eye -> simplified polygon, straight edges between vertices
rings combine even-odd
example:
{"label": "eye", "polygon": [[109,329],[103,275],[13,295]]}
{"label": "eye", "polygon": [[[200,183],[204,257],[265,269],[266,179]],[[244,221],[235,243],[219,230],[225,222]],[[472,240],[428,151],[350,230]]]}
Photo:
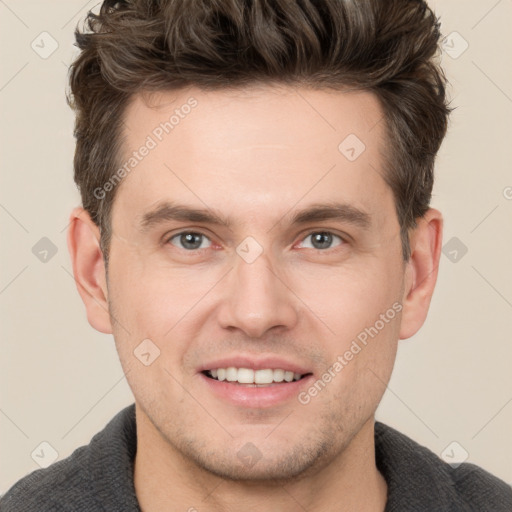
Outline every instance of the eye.
{"label": "eye", "polygon": [[183,232],[175,235],[170,238],[168,242],[177,247],[182,248],[186,250],[195,250],[200,249],[207,248],[211,242],[206,236],[201,233],[193,232]]}
{"label": "eye", "polygon": [[[343,239],[339,236],[329,232],[320,231],[311,233],[304,238],[302,244],[303,247],[316,249],[320,250],[329,249],[335,246],[338,246],[344,243]],[[308,244],[306,241],[310,239],[312,241]]]}

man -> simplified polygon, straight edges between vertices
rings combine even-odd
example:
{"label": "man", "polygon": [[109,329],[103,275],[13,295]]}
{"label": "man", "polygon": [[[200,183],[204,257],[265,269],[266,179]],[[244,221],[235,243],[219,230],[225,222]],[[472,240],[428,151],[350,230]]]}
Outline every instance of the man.
{"label": "man", "polygon": [[412,0],[224,1],[216,0],[104,1],[99,15],[89,14],[89,30],[76,34],[81,52],[71,70],[71,102],[76,111],[75,177],[84,205],[72,212],[68,240],[76,282],[92,327],[113,335],[125,374],[135,397],[135,405],[120,412],[89,444],[47,469],[34,472],[17,483],[0,502],[4,511],[204,511],[427,511],[512,510],[512,489],[475,465],[464,464],[454,469],[424,448],[373,418],[391,375],[398,341],[412,336],[424,322],[437,277],[442,235],[442,213],[429,207],[435,157],[446,131],[448,113],[444,75],[434,60],[440,38],[438,22],[424,2]]}

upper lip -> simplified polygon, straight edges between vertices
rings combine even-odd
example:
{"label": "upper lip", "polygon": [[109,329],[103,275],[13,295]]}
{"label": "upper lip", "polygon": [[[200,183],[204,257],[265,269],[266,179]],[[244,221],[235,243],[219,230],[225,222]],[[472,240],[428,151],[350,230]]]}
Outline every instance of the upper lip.
{"label": "upper lip", "polygon": [[281,369],[287,371],[291,371],[303,375],[308,373],[312,373],[305,365],[276,356],[266,356],[258,357],[247,355],[235,355],[237,356],[222,357],[206,363],[201,366],[198,371],[201,372],[214,369],[234,367],[237,368],[246,368],[255,370],[270,369]]}

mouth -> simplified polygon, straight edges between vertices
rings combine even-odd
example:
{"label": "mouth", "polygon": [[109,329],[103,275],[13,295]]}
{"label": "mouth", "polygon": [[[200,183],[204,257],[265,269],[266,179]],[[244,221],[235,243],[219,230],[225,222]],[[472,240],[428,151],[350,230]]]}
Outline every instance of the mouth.
{"label": "mouth", "polygon": [[240,367],[241,368],[231,367],[224,368],[215,368],[200,372],[208,378],[216,381],[229,383],[246,387],[267,387],[277,385],[281,385],[298,381],[310,376],[311,372],[302,374],[280,368],[270,368],[254,370],[255,369]]}
{"label": "mouth", "polygon": [[275,408],[293,404],[301,390],[311,384],[314,379],[309,363],[296,361],[271,354],[262,355],[246,354],[232,354],[207,362],[197,369],[204,397],[213,396],[224,404],[235,406],[238,410],[249,409],[258,410]]}

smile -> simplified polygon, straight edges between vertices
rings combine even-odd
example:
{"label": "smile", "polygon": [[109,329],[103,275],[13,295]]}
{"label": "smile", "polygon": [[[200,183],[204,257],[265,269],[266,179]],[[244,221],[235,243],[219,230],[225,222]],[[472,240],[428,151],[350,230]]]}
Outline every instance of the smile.
{"label": "smile", "polygon": [[204,371],[203,373],[210,378],[219,381],[224,381],[249,386],[266,386],[278,383],[288,383],[299,380],[308,374],[301,375],[300,373],[296,373],[279,368],[275,369],[270,368],[255,370],[247,368],[226,367],[228,368],[218,368]]}

